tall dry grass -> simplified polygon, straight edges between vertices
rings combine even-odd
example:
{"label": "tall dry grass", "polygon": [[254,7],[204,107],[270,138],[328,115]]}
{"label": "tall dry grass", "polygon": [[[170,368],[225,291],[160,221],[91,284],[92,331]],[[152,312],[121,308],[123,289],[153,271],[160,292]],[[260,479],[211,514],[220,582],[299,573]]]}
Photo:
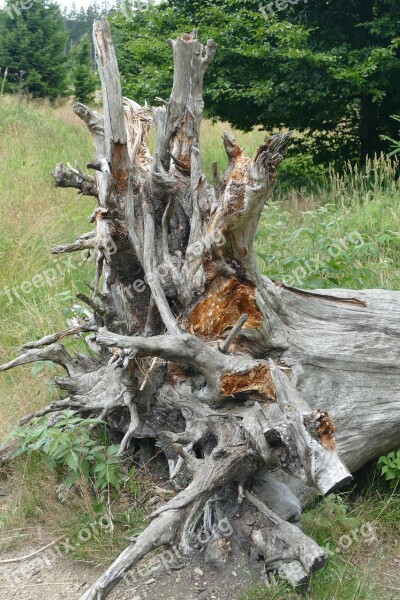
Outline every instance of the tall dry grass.
{"label": "tall dry grass", "polygon": [[[0,258],[0,363],[9,360],[24,342],[35,339],[66,325],[65,313],[84,276],[85,270],[71,270],[65,260],[52,257],[49,250],[55,244],[74,240],[75,236],[91,229],[86,219],[95,203],[89,199],[78,200],[74,191],[56,189],[50,174],[58,161],[85,164],[92,154],[91,142],[84,128],[74,123],[66,123],[59,118],[60,112],[66,112],[65,108],[54,110],[45,104],[33,104],[3,96],[0,100],[0,211],[1,215]],[[47,378],[44,371],[31,378],[30,366],[4,374],[0,379],[0,435],[22,415],[43,405],[55,393],[45,382]],[[30,285],[34,281],[39,284],[41,276],[45,281],[47,271],[47,283],[39,287]]]}

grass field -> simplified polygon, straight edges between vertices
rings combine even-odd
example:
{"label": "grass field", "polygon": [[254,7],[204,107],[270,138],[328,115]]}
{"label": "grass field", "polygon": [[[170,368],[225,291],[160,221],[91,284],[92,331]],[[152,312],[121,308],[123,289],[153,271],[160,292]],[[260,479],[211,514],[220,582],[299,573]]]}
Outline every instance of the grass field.
{"label": "grass field", "polygon": [[[90,200],[77,201],[72,192],[55,189],[50,173],[59,160],[83,163],[91,156],[91,143],[84,129],[78,125],[63,121],[64,109],[58,112],[61,118],[56,118],[48,108],[32,109],[25,103],[2,98],[0,109],[0,209],[2,213],[0,247],[0,323],[1,337],[0,360],[4,363],[24,341],[34,339],[65,325],[65,311],[71,304],[72,295],[79,287],[85,270],[73,270],[65,260],[51,258],[49,250],[52,246],[65,240],[73,240],[75,235],[91,229],[87,219],[93,204]],[[46,402],[43,393],[54,393],[44,384],[46,379],[42,373],[30,378],[32,368],[24,368],[18,373],[5,374],[1,379],[0,409],[2,433],[24,413],[30,412]],[[35,276],[44,276],[45,284],[41,286],[25,286],[23,282],[31,282]]]}
{"label": "grass field", "polygon": [[[92,156],[91,139],[68,105],[56,109],[5,97],[0,99],[0,204],[1,214],[0,261],[0,362],[6,362],[23,343],[64,327],[76,292],[83,289],[83,281],[93,270],[92,265],[52,257],[49,252],[51,245],[74,240],[76,236],[90,230],[87,218],[94,206],[93,198],[77,199],[75,191],[55,189],[50,173],[58,161],[77,163],[83,167]],[[400,288],[400,236],[399,183],[396,171],[383,157],[369,163],[364,173],[349,167],[345,175],[330,174],[322,189],[278,191],[265,209],[257,240],[257,252],[265,273],[289,283],[311,288],[327,286]],[[352,488],[322,501],[304,514],[304,528],[334,552],[329,565],[316,575],[306,597],[317,599],[356,600],[399,597],[400,583],[398,577],[400,554],[399,542],[400,502],[398,493],[391,491],[379,477],[374,467],[370,467]],[[55,475],[33,461],[20,460],[15,466],[10,481],[14,491],[11,503],[3,503],[0,514],[2,531],[40,522],[54,530],[77,530],[97,509],[89,495],[60,504],[55,496]],[[0,434],[6,434],[20,417],[46,404],[56,393],[48,378],[54,371],[45,365],[43,369],[22,368],[0,376]],[[112,541],[103,538],[94,540],[77,558],[99,562],[105,553],[107,560],[124,545],[121,535],[141,524],[141,512],[134,506],[139,484],[131,483],[114,511],[116,526]],[[226,125],[205,123],[203,129],[203,159],[208,171],[211,161],[217,160],[222,171],[225,161],[220,137]],[[255,585],[244,598],[254,600],[302,597],[279,586],[267,588]],[[239,141],[250,153],[265,139],[262,131],[251,134],[236,134]],[[373,526],[376,539],[370,543],[363,537],[352,536],[364,523]],[[343,535],[351,537],[351,545],[335,553]],[[19,543],[12,536],[7,546]],[[130,518],[125,517],[127,505],[130,509]]]}

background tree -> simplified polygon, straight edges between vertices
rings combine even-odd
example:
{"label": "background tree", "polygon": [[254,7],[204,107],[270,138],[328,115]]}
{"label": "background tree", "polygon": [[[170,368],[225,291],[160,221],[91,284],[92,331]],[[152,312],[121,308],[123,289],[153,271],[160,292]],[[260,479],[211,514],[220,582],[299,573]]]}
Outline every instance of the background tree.
{"label": "background tree", "polygon": [[[36,0],[28,10],[22,10],[18,13],[14,11],[12,3],[8,2],[5,9],[0,12],[0,66],[9,68],[9,80],[14,88],[17,86],[35,97],[47,97],[54,99],[65,92],[66,87],[65,45],[67,36],[63,30],[63,20],[59,6],[47,0]],[[19,82],[21,72],[23,72],[23,82]]]}
{"label": "background tree", "polygon": [[396,0],[314,0],[305,4],[300,0],[297,4],[279,3],[286,8],[271,15],[266,2],[264,9],[258,1],[236,0],[207,0],[187,2],[183,0],[169,0],[146,11],[136,11],[129,20],[117,14],[112,21],[121,36],[119,54],[124,92],[143,101],[165,94],[171,82],[172,73],[166,62],[167,52],[160,40],[181,30],[196,27],[217,41],[219,52],[207,75],[206,99],[207,115],[229,121],[234,126],[247,130],[257,125],[269,130],[275,127],[289,127],[308,134],[296,142],[311,151],[317,161],[360,159],[386,149],[388,144],[380,135],[392,135],[396,128],[390,117],[397,109],[400,99],[400,6]]}
{"label": "background tree", "polygon": [[92,101],[95,93],[98,82],[98,79],[92,65],[91,56],[91,46],[88,35],[84,34],[77,45],[72,48],[70,59],[71,57],[72,69],[72,81],[74,88],[74,96],[76,101],[87,103]]}
{"label": "background tree", "polygon": [[[107,11],[94,0],[88,7],[86,10],[82,6],[78,11],[74,2],[70,9],[64,8],[63,14],[65,25],[65,29],[68,34],[68,40],[67,45],[68,53],[73,48],[75,44],[78,44],[84,34],[89,36],[91,49],[92,49],[91,36],[93,22]],[[93,51],[92,53],[92,57],[94,60]]]}

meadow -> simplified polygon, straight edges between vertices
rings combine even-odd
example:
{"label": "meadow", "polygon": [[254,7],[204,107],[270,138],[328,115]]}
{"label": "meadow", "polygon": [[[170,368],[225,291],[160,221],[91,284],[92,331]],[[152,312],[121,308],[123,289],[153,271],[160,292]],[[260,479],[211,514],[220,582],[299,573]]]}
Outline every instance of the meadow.
{"label": "meadow", "polygon": [[[74,191],[56,189],[50,175],[57,162],[85,165],[92,156],[91,140],[68,104],[55,108],[14,98],[0,97],[0,196],[1,224],[0,251],[0,363],[8,361],[22,344],[63,328],[73,313],[76,292],[84,290],[84,279],[93,277],[93,262],[84,263],[81,255],[69,259],[53,257],[49,251],[53,245],[74,241],[75,237],[91,229],[87,219],[95,206],[92,198],[78,198]],[[284,178],[300,167],[290,160],[281,169],[282,181],[265,207],[256,242],[257,253],[264,272],[274,279],[305,288],[335,287],[400,289],[400,184],[398,166],[382,156],[370,161],[362,171],[348,164],[341,175],[333,172],[314,178],[313,171],[301,174],[306,184],[297,188],[285,185]],[[319,501],[303,514],[303,528],[333,553],[330,563],[314,577],[306,597],[318,600],[369,600],[378,597],[386,599],[399,598],[400,524],[400,495],[380,477],[376,465],[368,465],[347,490]],[[2,484],[13,487],[12,499],[4,498],[0,504],[0,549],[18,548],[38,525],[48,527],[54,535],[64,531],[75,532],[102,509],[102,499],[86,491],[61,503],[56,496],[57,477],[38,460],[21,458],[3,477]],[[112,536],[102,533],[76,552],[75,557],[98,565],[125,546],[123,537],[140,528],[146,507],[147,489],[146,472],[144,468],[125,483],[121,494],[107,505],[116,524]],[[46,363],[38,367],[25,367],[0,375],[0,435],[5,436],[22,416],[46,405],[57,394],[50,378],[56,371]],[[222,172],[226,163],[220,136],[228,125],[206,122],[203,126],[203,161],[208,174],[212,161],[217,161]],[[267,587],[256,584],[242,597],[246,600],[256,600],[303,597],[278,584]],[[259,131],[246,134],[235,132],[236,139],[251,154],[265,138],[265,133]],[[364,525],[369,524],[375,533],[374,540],[352,534]],[[351,538],[351,544],[346,549],[340,540]]]}

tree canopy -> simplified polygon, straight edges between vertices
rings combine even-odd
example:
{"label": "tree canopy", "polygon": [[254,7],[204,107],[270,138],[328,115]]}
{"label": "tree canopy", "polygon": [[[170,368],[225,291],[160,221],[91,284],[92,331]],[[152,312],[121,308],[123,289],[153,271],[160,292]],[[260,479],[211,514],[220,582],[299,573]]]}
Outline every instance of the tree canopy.
{"label": "tree canopy", "polygon": [[[298,131],[294,144],[317,162],[342,162],[348,159],[363,159],[389,147],[388,138],[396,138],[398,125],[391,115],[399,113],[400,95],[400,3],[396,0],[280,0],[262,3],[257,0],[165,0],[157,4],[152,0],[120,0],[111,13],[124,93],[140,102],[154,103],[156,98],[168,96],[172,80],[170,52],[164,40],[186,30],[198,29],[202,38],[213,38],[219,46],[217,56],[206,76],[206,116],[229,121],[235,127],[246,130],[258,127],[270,131],[276,128],[289,128]],[[12,87],[26,90],[35,97],[54,98],[67,92],[66,57],[85,34],[90,34],[93,20],[105,11],[94,1],[86,10],[73,7],[63,11],[49,0],[33,0],[25,9],[8,0],[4,10],[0,10],[0,69],[8,71],[8,80]],[[76,50],[68,63],[77,62],[72,75],[81,91],[88,76],[88,89],[92,90],[94,82],[88,59]]]}
{"label": "tree canopy", "polygon": [[158,96],[165,97],[171,84],[172,72],[167,59],[169,50],[162,41],[184,29],[198,28],[202,38],[213,37],[219,46],[216,58],[207,75],[206,109],[208,116],[227,120],[236,127],[247,130],[259,126],[268,130],[288,127],[301,132],[297,143],[312,152],[316,160],[325,162],[366,157],[387,148],[387,142],[380,136],[393,134],[398,127],[390,116],[398,111],[400,100],[400,5],[397,0],[319,0],[267,3],[245,0],[167,0],[146,10],[135,10],[128,18],[119,12],[114,15],[113,24],[118,35],[117,44],[125,93],[139,101],[153,101]]}
{"label": "tree canopy", "polygon": [[86,9],[82,7],[78,10],[73,2],[70,9],[64,8],[63,13],[65,28],[68,34],[67,48],[69,52],[72,49],[74,45],[78,44],[85,34],[89,36],[91,41],[93,22],[101,16],[105,12],[104,7],[100,7],[97,1],[94,0]]}
{"label": "tree canopy", "polygon": [[[68,10],[61,11],[60,7],[50,0],[28,0],[22,3],[12,0],[7,0],[5,7],[0,10],[0,72],[7,75],[7,90],[28,92],[32,97],[47,97],[52,100],[67,93],[73,84],[76,97],[88,101],[97,83],[92,65],[94,59],[91,38],[93,23],[104,11],[95,1],[85,9],[77,10],[75,4]],[[86,41],[81,40],[84,35]]]}
{"label": "tree canopy", "polygon": [[12,85],[28,90],[33,97],[47,97],[53,99],[66,91],[65,45],[67,37],[63,29],[63,21],[60,9],[58,5],[48,0],[35,0],[29,8],[17,10],[13,2],[7,2],[5,9],[0,12],[0,66],[8,69],[8,78]]}

